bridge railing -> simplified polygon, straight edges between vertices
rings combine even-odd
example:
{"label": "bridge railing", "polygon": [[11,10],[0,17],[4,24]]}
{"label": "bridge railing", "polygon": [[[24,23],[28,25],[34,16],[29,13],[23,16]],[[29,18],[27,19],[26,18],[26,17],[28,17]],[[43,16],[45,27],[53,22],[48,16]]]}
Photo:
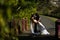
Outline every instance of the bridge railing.
{"label": "bridge railing", "polygon": [[12,33],[17,34],[21,31],[21,32],[28,31],[29,27],[28,29],[28,22],[27,18],[22,18],[21,21],[19,17],[18,19],[13,19],[11,20],[7,23],[9,27],[9,28],[11,32],[13,28],[14,30],[14,32]]}

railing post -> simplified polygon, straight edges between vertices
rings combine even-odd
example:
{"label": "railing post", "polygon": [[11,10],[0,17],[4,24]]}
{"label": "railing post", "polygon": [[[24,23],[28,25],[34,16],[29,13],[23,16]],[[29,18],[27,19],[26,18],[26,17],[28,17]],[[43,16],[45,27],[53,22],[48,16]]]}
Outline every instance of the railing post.
{"label": "railing post", "polygon": [[60,19],[59,19],[55,22],[56,30],[56,37],[60,38]]}
{"label": "railing post", "polygon": [[23,17],[22,22],[22,31],[24,31],[25,23],[25,19]]}
{"label": "railing post", "polygon": [[28,21],[26,17],[25,19],[25,29],[27,32],[28,28]]}
{"label": "railing post", "polygon": [[22,21],[22,31],[27,31],[28,29],[28,22],[27,18],[23,18]]}

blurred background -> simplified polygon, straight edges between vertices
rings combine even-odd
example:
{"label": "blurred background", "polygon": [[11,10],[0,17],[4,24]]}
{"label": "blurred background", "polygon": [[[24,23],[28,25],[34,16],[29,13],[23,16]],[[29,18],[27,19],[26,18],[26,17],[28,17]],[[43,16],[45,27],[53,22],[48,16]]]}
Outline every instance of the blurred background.
{"label": "blurred background", "polygon": [[[9,28],[8,21],[12,20],[12,17],[18,18],[19,17],[20,20],[22,20],[22,18],[24,18],[27,17],[28,20],[28,27],[30,27],[30,17],[32,13],[38,12],[41,15],[42,19],[43,20],[42,22],[45,24],[45,26],[48,26],[48,25],[46,25],[45,23],[47,22],[45,22],[46,20],[44,21],[44,17],[49,18],[47,20],[49,19],[49,20],[51,20],[51,22],[53,22],[53,24],[52,25],[55,23],[55,22],[58,18],[60,18],[60,0],[0,0],[0,39],[3,40],[7,37],[8,39],[11,39],[10,36],[9,36],[10,34],[9,33],[12,33],[12,36],[11,36],[12,38],[18,40],[18,38],[16,36],[13,36],[14,34],[13,34],[14,31],[10,32]],[[20,24],[20,26],[23,26]],[[21,22],[21,21],[20,21]],[[43,21],[44,21],[44,22]],[[48,22],[48,21],[47,21]],[[52,27],[52,26],[51,26]],[[47,29],[48,29],[48,28]]]}

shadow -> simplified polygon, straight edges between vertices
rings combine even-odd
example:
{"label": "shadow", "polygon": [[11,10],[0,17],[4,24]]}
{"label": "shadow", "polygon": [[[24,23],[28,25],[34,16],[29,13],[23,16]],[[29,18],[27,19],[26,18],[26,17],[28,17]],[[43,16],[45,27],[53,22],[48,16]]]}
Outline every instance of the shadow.
{"label": "shadow", "polygon": [[26,39],[25,40],[27,39],[38,40],[36,39],[41,40],[39,39],[44,40],[53,40],[58,39],[54,36],[46,35],[48,36],[45,35],[41,36],[43,35],[39,36],[34,36],[36,37],[30,36],[18,36],[18,39],[21,40],[22,38],[22,40]]}

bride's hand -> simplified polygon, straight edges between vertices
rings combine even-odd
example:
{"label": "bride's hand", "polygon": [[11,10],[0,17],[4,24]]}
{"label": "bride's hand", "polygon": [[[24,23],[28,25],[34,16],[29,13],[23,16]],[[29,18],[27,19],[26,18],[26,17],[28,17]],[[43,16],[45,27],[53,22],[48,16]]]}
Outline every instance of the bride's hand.
{"label": "bride's hand", "polygon": [[33,21],[36,23],[38,23],[38,21],[36,20]]}

